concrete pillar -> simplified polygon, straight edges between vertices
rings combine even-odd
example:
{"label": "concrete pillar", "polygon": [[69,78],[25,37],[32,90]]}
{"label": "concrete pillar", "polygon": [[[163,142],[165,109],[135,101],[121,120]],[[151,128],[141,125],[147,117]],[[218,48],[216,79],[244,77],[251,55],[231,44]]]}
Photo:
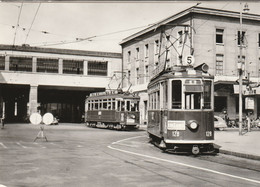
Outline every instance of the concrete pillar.
{"label": "concrete pillar", "polygon": [[34,57],[32,59],[32,72],[37,72],[37,59],[38,58]]}
{"label": "concrete pillar", "polygon": [[63,74],[63,59],[59,59],[58,62],[58,74]]}
{"label": "concrete pillar", "polygon": [[253,118],[256,119],[257,119],[258,115],[257,114],[258,112],[257,110],[258,106],[257,108],[258,103],[257,100],[257,96],[254,96],[254,111]]}
{"label": "concrete pillar", "polygon": [[111,64],[112,66],[111,61],[107,61],[107,76],[110,77],[113,75],[112,69]]}
{"label": "concrete pillar", "polygon": [[228,117],[233,120],[234,119],[236,119],[236,97],[234,96],[228,96],[227,99],[227,109]]}
{"label": "concrete pillar", "polygon": [[37,111],[38,94],[38,85],[30,85],[29,100],[29,115],[33,114],[31,113],[36,113]]}
{"label": "concrete pillar", "polygon": [[88,61],[84,60],[83,65],[83,75],[88,75]]}
{"label": "concrete pillar", "polygon": [[8,71],[9,71],[10,63],[10,56],[5,56],[5,70]]}

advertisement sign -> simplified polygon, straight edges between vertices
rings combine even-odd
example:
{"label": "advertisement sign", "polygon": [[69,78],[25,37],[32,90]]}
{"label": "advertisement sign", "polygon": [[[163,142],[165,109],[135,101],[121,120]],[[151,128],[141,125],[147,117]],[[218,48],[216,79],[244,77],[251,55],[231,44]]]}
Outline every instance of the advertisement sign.
{"label": "advertisement sign", "polygon": [[255,110],[254,109],[254,97],[246,97],[245,100],[245,109]]}

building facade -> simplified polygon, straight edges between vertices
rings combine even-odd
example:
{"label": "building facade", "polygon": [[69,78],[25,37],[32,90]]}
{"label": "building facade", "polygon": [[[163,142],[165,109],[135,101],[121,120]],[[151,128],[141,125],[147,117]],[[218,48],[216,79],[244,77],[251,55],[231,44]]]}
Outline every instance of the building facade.
{"label": "building facade", "polygon": [[[157,67],[163,64],[168,68],[183,64],[188,59],[184,59],[191,54],[194,58],[194,66],[206,63],[209,67],[209,73],[215,76],[215,114],[221,115],[226,110],[230,119],[237,119],[239,107],[238,100],[238,68],[240,65],[240,49],[242,52],[243,78],[257,84],[259,81],[260,57],[260,15],[247,13],[242,14],[243,24],[240,23],[240,12],[236,12],[205,8],[192,7],[165,19],[145,29],[126,38],[121,42],[123,59],[123,70],[128,79],[124,84],[126,88],[132,83],[131,90],[138,93],[141,96],[142,122],[145,123],[147,119],[146,111],[148,107],[147,102],[148,98],[146,90],[149,80]],[[256,117],[260,115],[260,89],[256,87],[249,91],[244,84],[243,89],[243,114],[249,111],[253,112],[253,116]],[[240,32],[242,24],[242,37],[240,37]]]}
{"label": "building facade", "polygon": [[83,116],[85,111],[85,100],[87,95],[92,92],[104,91],[106,88],[110,88],[116,83],[111,83],[111,79],[116,71],[120,72],[121,68],[122,58],[120,53],[74,50],[46,48],[39,48],[27,46],[22,46],[0,45],[0,103],[1,115],[5,115],[6,122],[27,122],[29,115],[38,111],[42,115],[49,112],[58,117],[61,122],[81,122]]}

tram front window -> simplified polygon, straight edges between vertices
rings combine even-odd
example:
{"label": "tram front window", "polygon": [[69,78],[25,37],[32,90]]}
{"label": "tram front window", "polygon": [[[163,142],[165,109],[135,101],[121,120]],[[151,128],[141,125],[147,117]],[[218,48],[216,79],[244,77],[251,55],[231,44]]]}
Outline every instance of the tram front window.
{"label": "tram front window", "polygon": [[200,109],[201,107],[201,93],[185,93],[185,109]]}
{"label": "tram front window", "polygon": [[131,101],[131,111],[139,111],[138,105],[139,107],[139,101]]}
{"label": "tram front window", "polygon": [[182,104],[181,100],[182,102],[181,94],[182,96],[182,84],[181,80],[173,80],[172,83],[172,108],[175,109],[181,109]]}

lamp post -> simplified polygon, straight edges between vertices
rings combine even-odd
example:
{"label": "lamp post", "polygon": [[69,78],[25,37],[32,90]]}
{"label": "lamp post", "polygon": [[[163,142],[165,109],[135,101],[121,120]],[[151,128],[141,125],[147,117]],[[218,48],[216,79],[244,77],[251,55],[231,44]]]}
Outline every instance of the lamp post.
{"label": "lamp post", "polygon": [[242,135],[242,82],[244,67],[244,63],[242,59],[242,51],[243,45],[242,47],[243,42],[242,29],[242,11],[246,12],[250,11],[249,10],[247,3],[245,5],[243,11],[242,8],[242,3],[240,3],[241,10],[240,11],[240,31],[239,38],[238,38],[240,42],[240,48],[239,64],[238,68],[239,78],[239,135]]}

